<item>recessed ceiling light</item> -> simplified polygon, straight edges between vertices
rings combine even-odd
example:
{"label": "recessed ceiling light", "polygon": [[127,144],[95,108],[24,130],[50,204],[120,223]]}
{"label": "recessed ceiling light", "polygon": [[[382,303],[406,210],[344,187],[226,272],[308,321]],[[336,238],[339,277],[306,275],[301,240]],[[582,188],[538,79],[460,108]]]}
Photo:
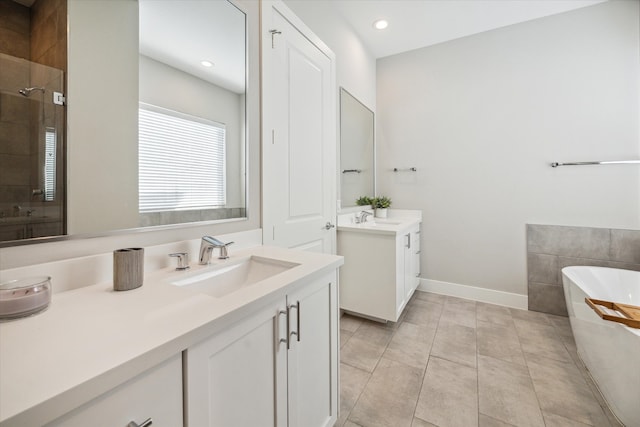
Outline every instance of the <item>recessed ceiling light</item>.
{"label": "recessed ceiling light", "polygon": [[374,28],[379,30],[386,29],[388,26],[388,21],[384,20],[385,19],[381,19],[376,21],[373,23]]}
{"label": "recessed ceiling light", "polygon": [[212,67],[214,64],[211,62],[207,60],[203,60],[200,62],[202,66],[207,67]]}

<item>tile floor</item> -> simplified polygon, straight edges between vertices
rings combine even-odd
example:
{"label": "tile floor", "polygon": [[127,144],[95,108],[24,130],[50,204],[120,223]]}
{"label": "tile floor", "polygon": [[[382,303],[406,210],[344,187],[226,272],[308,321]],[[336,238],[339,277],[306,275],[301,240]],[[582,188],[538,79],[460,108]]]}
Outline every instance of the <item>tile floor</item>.
{"label": "tile floor", "polygon": [[427,427],[461,427],[540,426],[555,427],[592,426],[620,426],[604,404],[578,357],[568,318],[521,310],[423,292],[416,292],[398,323],[382,324],[347,315],[341,317],[341,411],[337,427]]}

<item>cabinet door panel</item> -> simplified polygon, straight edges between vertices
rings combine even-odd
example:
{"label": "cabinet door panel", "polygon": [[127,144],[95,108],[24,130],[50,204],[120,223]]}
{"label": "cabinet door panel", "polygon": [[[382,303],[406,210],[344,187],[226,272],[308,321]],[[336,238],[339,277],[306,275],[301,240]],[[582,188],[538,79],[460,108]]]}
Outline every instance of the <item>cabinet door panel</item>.
{"label": "cabinet door panel", "polygon": [[[292,330],[298,332],[299,336],[292,336],[291,349],[289,353],[289,426],[313,427],[332,426],[337,419],[337,289],[336,287],[335,273],[287,297],[290,305],[298,308],[290,309],[290,324]],[[299,310],[299,323],[297,310]]]}
{"label": "cabinet door panel", "polygon": [[192,427],[217,426],[233,427],[285,425],[286,421],[278,418],[286,409],[280,409],[278,405],[286,405],[286,346],[279,343],[279,336],[284,334],[278,326],[280,307],[274,306],[253,315],[230,329],[188,349],[186,358],[187,362],[186,376],[187,404],[187,425]]}
{"label": "cabinet door panel", "polygon": [[408,264],[408,259],[407,254],[410,250],[410,233],[399,233],[396,238],[396,279],[395,283],[396,287],[396,296],[395,317],[389,320],[397,322],[406,304],[410,293],[408,287],[407,272],[410,267]]}
{"label": "cabinet door panel", "polygon": [[412,237],[414,244],[412,255],[412,266],[413,288],[414,292],[420,284],[421,266],[420,260],[421,254],[421,244],[420,240],[421,236],[420,225],[418,225],[412,232]]}

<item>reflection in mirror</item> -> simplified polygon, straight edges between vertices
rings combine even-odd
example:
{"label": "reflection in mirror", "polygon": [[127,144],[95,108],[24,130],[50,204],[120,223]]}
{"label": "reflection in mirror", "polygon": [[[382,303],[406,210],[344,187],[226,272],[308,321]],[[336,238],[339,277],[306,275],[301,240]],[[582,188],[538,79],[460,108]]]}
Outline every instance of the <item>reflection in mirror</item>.
{"label": "reflection in mirror", "polygon": [[374,125],[374,113],[343,88],[341,88],[340,95],[340,191],[341,207],[350,207],[356,205],[356,200],[362,196],[374,197],[375,191]]}
{"label": "reflection in mirror", "polygon": [[211,0],[191,0],[169,1],[139,0],[140,40],[139,87],[139,170],[139,226],[150,226],[245,217],[245,56],[246,37],[244,13],[227,1]]}
{"label": "reflection in mirror", "polygon": [[66,0],[16,2],[3,0],[0,3],[0,32],[4,40],[0,40],[0,242],[63,234],[65,230],[64,191],[64,154],[65,120],[64,106],[54,103],[54,99],[60,100],[64,92],[64,76],[66,68]]}

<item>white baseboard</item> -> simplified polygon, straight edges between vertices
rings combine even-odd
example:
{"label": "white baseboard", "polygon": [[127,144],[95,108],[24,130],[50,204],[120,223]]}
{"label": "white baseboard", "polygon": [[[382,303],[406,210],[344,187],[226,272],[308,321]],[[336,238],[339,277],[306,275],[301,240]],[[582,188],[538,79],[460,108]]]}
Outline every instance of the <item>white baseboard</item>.
{"label": "white baseboard", "polygon": [[528,296],[524,295],[494,290],[447,282],[421,278],[417,290],[457,297],[494,304],[509,307],[528,310]]}

